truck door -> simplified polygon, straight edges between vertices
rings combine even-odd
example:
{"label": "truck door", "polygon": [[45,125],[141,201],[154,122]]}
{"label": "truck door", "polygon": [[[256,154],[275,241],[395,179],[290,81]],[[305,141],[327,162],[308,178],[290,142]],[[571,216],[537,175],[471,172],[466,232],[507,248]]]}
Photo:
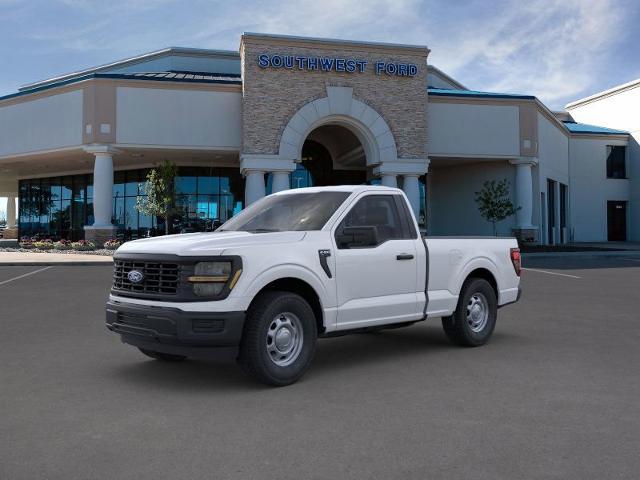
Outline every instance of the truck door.
{"label": "truck door", "polygon": [[334,231],[336,276],[338,306],[337,329],[346,329],[415,320],[419,316],[417,310],[417,260],[416,249],[417,235],[413,226],[409,229],[404,209],[398,209],[398,202],[405,202],[401,195],[372,193],[362,196],[340,222]]}

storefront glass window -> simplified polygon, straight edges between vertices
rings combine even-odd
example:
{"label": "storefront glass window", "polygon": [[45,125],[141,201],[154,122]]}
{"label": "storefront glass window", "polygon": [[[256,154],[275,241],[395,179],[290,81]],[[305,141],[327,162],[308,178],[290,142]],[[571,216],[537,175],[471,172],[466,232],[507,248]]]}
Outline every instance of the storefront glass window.
{"label": "storefront glass window", "polygon": [[[21,236],[37,236],[56,240],[61,238],[76,240],[84,237],[84,226],[93,224],[93,175],[77,175],[73,176],[21,180],[19,187],[19,227]],[[175,180],[177,193],[176,204],[178,212],[172,219],[169,230],[173,233],[212,230],[243,209],[244,182],[237,168],[188,168],[178,168],[178,175]],[[125,240],[164,234],[164,219],[146,216],[138,212],[135,207],[138,197],[144,196],[144,186],[148,170],[115,171],[113,191],[113,223],[116,228],[115,237]]]}
{"label": "storefront glass window", "polygon": [[243,208],[244,181],[236,168],[179,168],[176,182],[178,215],[174,219],[171,231],[178,232],[212,231]]}

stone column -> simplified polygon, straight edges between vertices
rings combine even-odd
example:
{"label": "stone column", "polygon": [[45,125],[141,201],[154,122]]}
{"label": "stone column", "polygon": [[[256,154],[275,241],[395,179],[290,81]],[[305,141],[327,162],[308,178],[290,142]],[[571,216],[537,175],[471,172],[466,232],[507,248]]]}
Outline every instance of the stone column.
{"label": "stone column", "polygon": [[272,183],[272,193],[280,192],[281,191],[287,190],[290,188],[289,171],[275,171],[271,173],[273,174]]}
{"label": "stone column", "polygon": [[14,229],[16,226],[16,207],[15,196],[7,196],[6,216],[7,214],[6,223],[6,229]]}
{"label": "stone column", "polygon": [[245,173],[246,180],[245,191],[245,208],[251,204],[265,196],[265,183],[264,176],[265,172],[260,170],[246,170]]}
{"label": "stone column", "polygon": [[404,174],[403,177],[403,190],[406,195],[416,217],[417,218],[419,217],[420,209],[420,200],[419,181],[418,179],[419,175],[415,174]]}
{"label": "stone column", "polygon": [[373,168],[373,174],[381,178],[381,183],[386,186],[397,187],[398,183],[397,179],[400,175],[403,181],[402,188],[416,217],[419,218],[420,208],[420,198],[419,177],[427,173],[429,168],[430,159],[397,159],[384,162]]}
{"label": "stone column", "polygon": [[397,188],[397,174],[385,173],[381,175],[381,184],[384,186],[390,187]]}
{"label": "stone column", "polygon": [[112,224],[113,200],[113,182],[114,178],[113,163],[113,156],[116,151],[111,147],[107,145],[97,145],[93,146],[85,147],[85,151],[94,155],[94,171],[93,198],[94,224],[84,227],[85,231],[85,239],[93,242],[100,246],[108,239],[114,236],[114,227]]}
{"label": "stone column", "polygon": [[511,164],[515,165],[516,169],[515,196],[516,201],[515,206],[520,209],[516,212],[516,226],[514,230],[514,235],[523,241],[528,242],[535,241],[537,227],[532,224],[533,208],[533,180],[532,167],[537,164],[537,159],[533,157],[523,157],[518,159],[510,160]]}
{"label": "stone column", "polygon": [[15,195],[10,195],[7,197],[6,212],[6,227],[3,233],[2,238],[5,240],[17,240],[18,236],[18,230],[16,226],[16,208]]}
{"label": "stone column", "polygon": [[273,172],[272,192],[278,192],[289,188],[289,173],[295,169],[295,164],[292,159],[287,160],[275,155],[245,154],[241,154],[240,165],[240,169],[246,180],[245,187],[245,208],[254,202],[265,196],[265,172]]}

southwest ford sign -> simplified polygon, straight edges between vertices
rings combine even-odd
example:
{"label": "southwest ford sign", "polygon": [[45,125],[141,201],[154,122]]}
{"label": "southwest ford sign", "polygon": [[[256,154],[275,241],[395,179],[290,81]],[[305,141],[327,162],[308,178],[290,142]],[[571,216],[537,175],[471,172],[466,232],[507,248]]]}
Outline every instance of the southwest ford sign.
{"label": "southwest ford sign", "polygon": [[349,59],[333,57],[312,57],[274,54],[260,54],[258,57],[258,65],[262,68],[287,69],[291,70],[314,71],[336,72],[353,74],[364,73],[367,69],[372,68],[376,75],[382,75],[412,77],[416,75],[418,70],[417,65],[413,64],[376,61],[369,67],[368,61],[360,59]]}

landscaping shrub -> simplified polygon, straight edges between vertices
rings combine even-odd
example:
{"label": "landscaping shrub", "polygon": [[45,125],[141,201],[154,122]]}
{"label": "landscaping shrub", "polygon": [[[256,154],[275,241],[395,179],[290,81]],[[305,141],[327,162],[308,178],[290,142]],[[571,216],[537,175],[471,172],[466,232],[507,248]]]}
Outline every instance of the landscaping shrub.
{"label": "landscaping shrub", "polygon": [[108,239],[104,244],[104,248],[108,250],[115,250],[122,245],[123,242],[117,239]]}
{"label": "landscaping shrub", "polygon": [[43,239],[45,240],[39,240],[32,242],[33,247],[37,249],[44,250],[50,250],[54,248],[54,244],[52,240],[48,239]]}
{"label": "landscaping shrub", "polygon": [[19,246],[22,248],[26,249],[30,249],[34,248],[33,242],[31,237],[22,237],[19,242]]}
{"label": "landscaping shrub", "polygon": [[71,250],[72,248],[72,242],[69,240],[62,239],[53,243],[54,247],[54,248],[58,250]]}
{"label": "landscaping shrub", "polygon": [[93,242],[85,240],[78,240],[80,241],[72,242],[71,245],[72,249],[80,251],[91,251],[96,249],[96,245]]}

